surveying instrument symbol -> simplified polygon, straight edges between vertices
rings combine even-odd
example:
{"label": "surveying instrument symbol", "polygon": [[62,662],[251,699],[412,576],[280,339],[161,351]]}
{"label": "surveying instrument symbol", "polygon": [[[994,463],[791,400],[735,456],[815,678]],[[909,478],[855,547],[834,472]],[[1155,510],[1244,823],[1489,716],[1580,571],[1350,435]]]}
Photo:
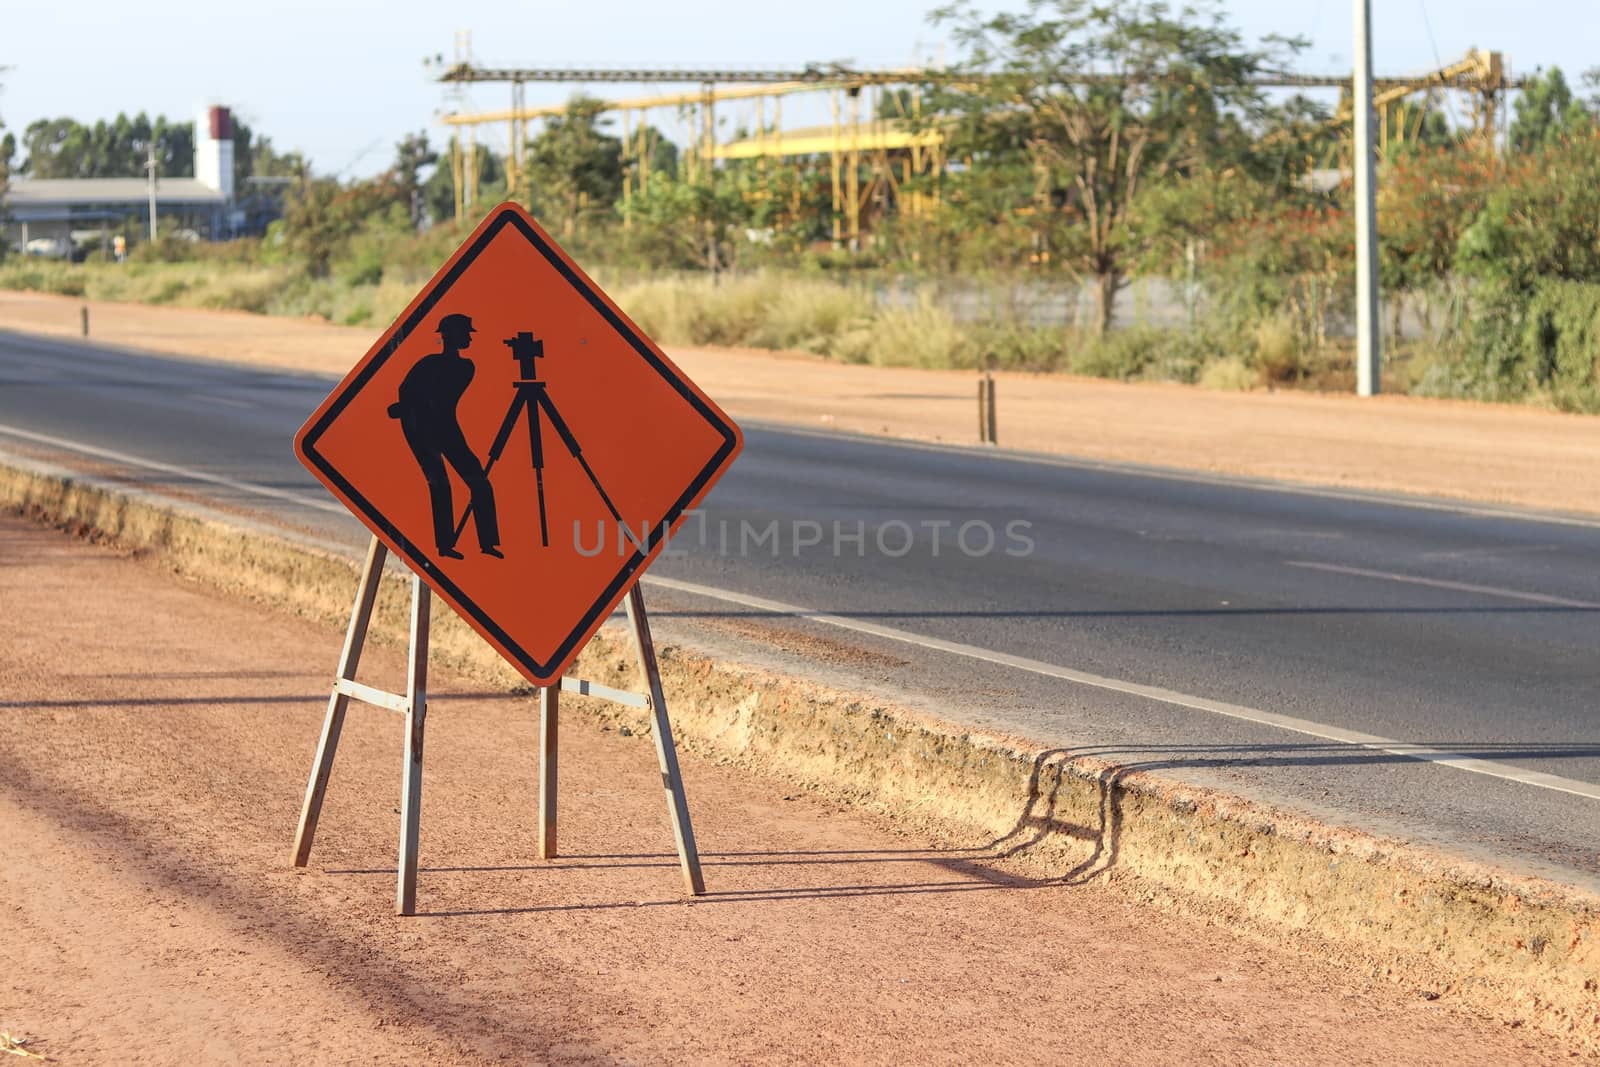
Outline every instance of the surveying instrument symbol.
{"label": "surveying instrument symbol", "polygon": [[[529,437],[531,465],[535,474],[541,545],[549,548],[548,520],[544,481],[545,458],[540,411],[545,416],[602,500],[620,530],[628,529],[618,510],[583,454],[580,444],[549,395],[548,383],[538,378],[537,361],[545,357],[543,340],[535,338],[531,331],[522,331],[502,342],[511,349],[513,358],[518,361],[520,377],[514,384],[515,394],[490,448],[484,468],[486,476],[492,471],[508,444],[520,417],[525,417]],[[455,536],[459,538],[473,510],[470,502],[455,527]]]}

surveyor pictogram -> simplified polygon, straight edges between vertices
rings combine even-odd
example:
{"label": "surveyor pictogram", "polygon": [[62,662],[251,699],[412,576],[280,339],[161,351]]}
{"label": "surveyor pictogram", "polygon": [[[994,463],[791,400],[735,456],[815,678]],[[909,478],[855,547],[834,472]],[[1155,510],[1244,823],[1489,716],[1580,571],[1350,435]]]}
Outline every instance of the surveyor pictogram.
{"label": "surveyor pictogram", "polygon": [[[524,421],[528,431],[531,464],[535,479],[541,546],[549,548],[549,519],[545,494],[543,424],[547,420],[593,487],[620,530],[628,529],[614,503],[582,452],[581,445],[551,398],[547,383],[538,378],[538,361],[545,357],[544,343],[530,331],[521,331],[504,341],[518,365],[520,377],[514,383],[514,396],[499,427],[483,467],[486,476],[502,456],[520,420]],[[479,498],[475,492],[468,507],[454,527],[453,536],[458,538],[470,518],[477,513]],[[493,511],[492,493],[486,502]]]}
{"label": "surveyor pictogram", "polygon": [[474,329],[469,315],[448,313],[436,325],[443,351],[424,356],[409,370],[399,388],[399,399],[387,409],[390,416],[398,419],[406,441],[424,477],[429,494],[436,548],[441,557],[460,560],[464,558],[455,545],[466,523],[455,524],[452,489],[446,463],[455,470],[470,493],[469,514],[475,516],[479,547],[484,554],[502,559],[494,490],[488,479],[486,465],[480,464],[467,442],[457,415],[458,404],[475,375],[475,365],[461,354],[471,345]]}

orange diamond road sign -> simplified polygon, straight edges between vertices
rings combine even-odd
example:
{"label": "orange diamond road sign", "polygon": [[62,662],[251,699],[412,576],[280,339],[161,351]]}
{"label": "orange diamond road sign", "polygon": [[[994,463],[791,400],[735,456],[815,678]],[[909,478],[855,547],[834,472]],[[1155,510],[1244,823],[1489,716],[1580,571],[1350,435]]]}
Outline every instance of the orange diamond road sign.
{"label": "orange diamond road sign", "polygon": [[740,429],[649,340],[519,206],[507,202],[492,212],[301,428],[294,443],[298,457],[361,521],[533,683],[554,683],[742,449]]}

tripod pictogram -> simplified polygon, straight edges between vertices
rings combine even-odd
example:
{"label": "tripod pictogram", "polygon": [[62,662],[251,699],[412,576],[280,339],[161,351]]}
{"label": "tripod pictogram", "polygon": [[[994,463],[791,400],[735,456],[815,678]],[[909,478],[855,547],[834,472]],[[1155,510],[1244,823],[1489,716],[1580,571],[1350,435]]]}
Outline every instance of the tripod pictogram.
{"label": "tripod pictogram", "polygon": [[[545,459],[540,412],[544,414],[603,502],[620,530],[627,530],[627,526],[595,473],[583,455],[579,442],[549,396],[548,383],[538,378],[537,360],[544,358],[544,343],[527,330],[504,340],[519,364],[520,378],[514,383],[515,395],[501,423],[484,465],[485,477],[494,468],[508,444],[520,417],[525,417],[530,443],[531,463],[535,476],[542,547],[549,547],[548,524],[544,482]],[[459,538],[474,507],[470,502],[456,526],[455,534]]]}

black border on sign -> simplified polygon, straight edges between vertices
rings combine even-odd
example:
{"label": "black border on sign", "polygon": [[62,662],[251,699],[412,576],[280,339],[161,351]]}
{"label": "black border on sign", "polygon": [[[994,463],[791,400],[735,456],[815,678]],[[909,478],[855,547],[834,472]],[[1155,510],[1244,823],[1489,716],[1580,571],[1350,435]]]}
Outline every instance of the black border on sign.
{"label": "black border on sign", "polygon": [[[595,292],[517,212],[503,208],[363,369],[332,401],[325,412],[302,438],[303,455],[323,473],[373,525],[386,533],[408,564],[436,584],[534,675],[548,676],[549,666],[570,656],[582,635],[598,622],[599,615],[620,596],[664,534],[676,524],[687,507],[737,446],[735,429],[718,415]],[[514,226],[635,351],[724,438],[721,446],[688,487],[646,535],[644,548],[637,548],[623,563],[620,570],[554,653],[543,663],[533,658],[350,484],[316,448],[316,443],[355,396],[429,314],[438,301],[507,224]]]}

